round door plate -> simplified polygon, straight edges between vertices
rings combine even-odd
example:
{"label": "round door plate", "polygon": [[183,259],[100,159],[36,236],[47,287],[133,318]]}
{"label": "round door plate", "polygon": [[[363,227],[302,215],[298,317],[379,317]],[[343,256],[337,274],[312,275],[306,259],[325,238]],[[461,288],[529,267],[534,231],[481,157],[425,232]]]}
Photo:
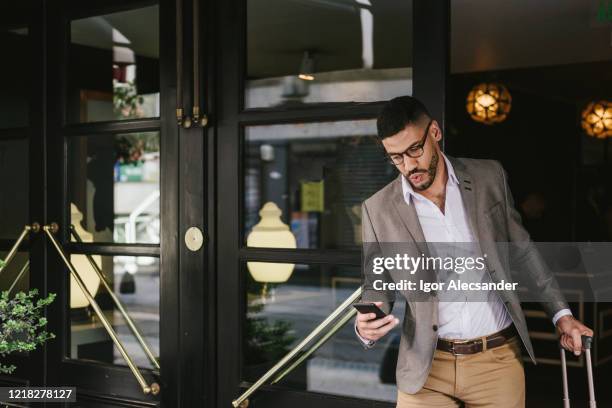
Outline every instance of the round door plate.
{"label": "round door plate", "polygon": [[190,250],[194,252],[199,250],[203,246],[204,238],[202,232],[199,228],[195,227],[190,227],[186,232],[184,237],[186,246]]}

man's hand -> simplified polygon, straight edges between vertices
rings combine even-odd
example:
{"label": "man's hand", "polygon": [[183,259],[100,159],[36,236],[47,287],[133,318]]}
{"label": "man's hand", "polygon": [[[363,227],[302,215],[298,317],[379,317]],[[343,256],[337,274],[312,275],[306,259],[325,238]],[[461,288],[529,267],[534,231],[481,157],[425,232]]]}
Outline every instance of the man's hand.
{"label": "man's hand", "polygon": [[574,353],[577,357],[581,354],[582,346],[582,340],[581,336],[584,335],[592,337],[593,335],[593,331],[569,314],[560,318],[557,322],[557,329],[560,336],[560,341],[563,348]]}
{"label": "man's hand", "polygon": [[[357,329],[361,337],[367,340],[376,341],[384,336],[399,323],[399,319],[395,318],[391,313],[385,317],[380,319],[376,319],[376,315],[373,313],[368,313],[364,314],[357,312]],[[382,302],[373,302],[379,307],[382,305]]]}

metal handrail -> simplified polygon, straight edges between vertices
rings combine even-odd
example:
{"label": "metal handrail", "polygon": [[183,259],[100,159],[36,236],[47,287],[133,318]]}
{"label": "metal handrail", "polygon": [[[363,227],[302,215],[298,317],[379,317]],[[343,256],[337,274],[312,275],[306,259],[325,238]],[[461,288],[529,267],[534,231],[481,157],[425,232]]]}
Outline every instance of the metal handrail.
{"label": "metal handrail", "polygon": [[[153,365],[159,370],[160,366],[158,361],[152,352],[149,346],[144,339],[118,297],[116,295],[98,265],[90,254],[85,254],[90,264],[100,279],[105,288],[125,320],[128,326],[140,344],[143,350]],[[81,238],[77,232],[75,227],[71,223],[70,227],[70,231],[79,244],[83,242]]]}
{"label": "metal handrail", "polygon": [[322,338],[318,340],[315,344],[304,353],[293,363],[284,371],[275,378],[272,382],[273,385],[278,382],[297,367],[308,358],[308,357],[322,346],[353,317],[357,313],[357,309],[351,308],[345,314],[329,331],[324,334]]}
{"label": "metal handrail", "polygon": [[16,254],[19,247],[27,235],[31,232],[36,232],[40,231],[40,224],[34,223],[31,225],[26,224],[20,235],[16,241],[11,248],[4,261],[5,263],[4,267],[0,268],[0,272],[6,268],[6,267],[12,260]]}
{"label": "metal handrail", "polygon": [[154,382],[148,385],[139,369],[128,354],[120,339],[91,293],[90,293],[82,279],[72,264],[61,246],[53,234],[59,230],[58,223],[53,223],[48,225],[43,226],[43,230],[49,238],[66,266],[94,310],[96,314],[117,348],[143,390],[143,394],[148,394],[157,395],[160,390],[160,385]]}
{"label": "metal handrail", "polygon": [[23,275],[29,268],[29,261],[28,259],[16,277],[13,281],[11,285],[8,290],[9,295]]}
{"label": "metal handrail", "polygon": [[[265,373],[241,395],[232,402],[233,407],[247,408],[249,402],[248,397],[261,387],[264,383],[275,375],[315,338],[321,333],[361,296],[362,292],[362,288],[360,287],[340,305],[324,320],[313,330],[295,347],[269,370]],[[293,364],[274,379],[273,383],[277,382],[295,368],[311,354],[319,348],[355,314],[355,310],[348,310],[340,320],[333,326],[331,330],[327,333]]]}
{"label": "metal handrail", "polygon": [[[40,232],[40,226],[38,223],[34,223],[31,225],[25,225],[20,235],[16,241],[13,245],[6,258],[4,266],[0,270],[0,274],[12,260],[16,254],[19,247],[27,235],[31,232]],[[9,287],[8,292],[10,294],[24,273],[28,270],[29,266],[29,259],[24,265]]]}

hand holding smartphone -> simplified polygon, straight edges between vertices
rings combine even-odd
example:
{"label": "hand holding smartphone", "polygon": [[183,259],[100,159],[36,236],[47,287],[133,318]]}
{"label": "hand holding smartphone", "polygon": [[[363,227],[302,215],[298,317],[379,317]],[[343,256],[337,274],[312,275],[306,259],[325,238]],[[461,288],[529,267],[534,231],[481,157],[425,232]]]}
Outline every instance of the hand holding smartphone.
{"label": "hand holding smartphone", "polygon": [[375,303],[371,302],[361,302],[359,303],[354,303],[353,306],[360,313],[364,314],[373,313],[376,315],[375,319],[385,318],[388,315],[382,311]]}
{"label": "hand holding smartphone", "polygon": [[385,314],[380,308],[383,302],[364,302],[362,303],[356,303],[352,305],[359,311],[356,321],[356,327],[359,334],[364,339],[372,341],[376,341],[383,337],[399,323],[399,320],[391,314]]}

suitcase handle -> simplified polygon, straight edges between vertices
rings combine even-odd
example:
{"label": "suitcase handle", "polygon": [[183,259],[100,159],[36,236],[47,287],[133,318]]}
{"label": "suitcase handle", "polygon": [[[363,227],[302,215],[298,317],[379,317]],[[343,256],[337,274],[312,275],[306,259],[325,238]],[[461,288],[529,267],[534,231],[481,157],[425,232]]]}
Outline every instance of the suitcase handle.
{"label": "suitcase handle", "polygon": [[[585,351],[585,355],[587,368],[587,375],[589,394],[589,408],[596,408],[596,402],[595,397],[593,376],[591,356],[591,352],[593,340],[593,337],[584,335],[581,336],[582,342],[582,347]],[[562,371],[563,391],[563,396],[564,408],[570,408],[567,375],[567,368],[565,350],[560,344],[560,351]]]}

